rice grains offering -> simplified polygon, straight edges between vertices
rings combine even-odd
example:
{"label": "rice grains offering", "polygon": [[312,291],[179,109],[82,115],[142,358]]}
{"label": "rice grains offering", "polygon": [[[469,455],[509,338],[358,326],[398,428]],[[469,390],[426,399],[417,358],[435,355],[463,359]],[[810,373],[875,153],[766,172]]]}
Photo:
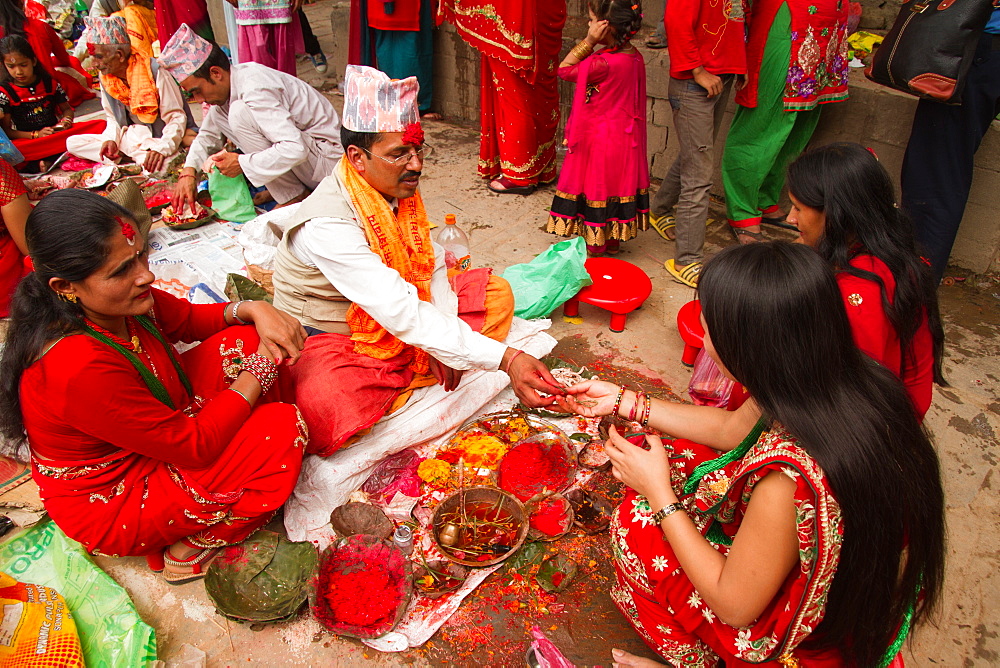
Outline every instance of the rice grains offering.
{"label": "rice grains offering", "polygon": [[321,557],[314,597],[313,613],[321,624],[334,633],[365,639],[377,638],[392,630],[405,612],[412,594],[412,586],[409,561],[399,548],[384,543],[372,535],[358,534],[344,539],[327,550]]}
{"label": "rice grains offering", "polygon": [[568,488],[576,476],[576,451],[571,441],[561,433],[545,432],[531,437],[519,443],[506,454],[500,464],[498,482],[501,489],[511,493],[523,502],[544,491],[561,492]]}

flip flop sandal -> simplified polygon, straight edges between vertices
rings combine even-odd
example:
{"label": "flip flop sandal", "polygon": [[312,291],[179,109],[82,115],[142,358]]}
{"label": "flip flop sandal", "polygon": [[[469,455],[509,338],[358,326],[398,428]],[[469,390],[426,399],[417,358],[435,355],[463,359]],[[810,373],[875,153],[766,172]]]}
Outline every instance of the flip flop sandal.
{"label": "flip flop sandal", "polygon": [[657,217],[650,214],[650,225],[660,236],[669,241],[676,241],[676,221],[675,216],[666,214],[662,216]]}
{"label": "flip flop sandal", "polygon": [[654,35],[654,36],[647,39],[644,44],[647,48],[656,49],[663,49],[668,47],[667,41],[658,37]]}
{"label": "flip flop sandal", "polygon": [[797,232],[799,230],[796,226],[786,222],[786,217],[774,218],[762,217],[760,223],[774,226],[780,228]]}
{"label": "flip flop sandal", "polygon": [[202,550],[186,560],[177,560],[172,558],[169,553],[169,549],[165,551],[163,557],[165,565],[180,568],[191,567],[191,572],[183,573],[177,573],[164,569],[163,576],[167,583],[173,585],[183,584],[204,578],[208,568],[212,562],[221,552],[221,548],[208,548]]}
{"label": "flip flop sandal", "polygon": [[692,288],[697,288],[700,273],[703,267],[703,262],[697,261],[692,263],[679,270],[675,267],[675,260],[669,258],[664,264],[665,268],[672,276],[676,281]]}
{"label": "flip flop sandal", "polygon": [[767,239],[762,232],[753,232],[746,228],[741,228],[730,226],[730,230],[736,241],[743,245],[754,243],[767,241]]}
{"label": "flip flop sandal", "polygon": [[500,194],[506,194],[529,195],[535,191],[536,185],[528,185],[520,186],[513,184],[510,180],[503,176],[493,180],[500,182],[504,189],[499,189],[494,187],[492,181],[487,184],[487,188],[492,192]]}

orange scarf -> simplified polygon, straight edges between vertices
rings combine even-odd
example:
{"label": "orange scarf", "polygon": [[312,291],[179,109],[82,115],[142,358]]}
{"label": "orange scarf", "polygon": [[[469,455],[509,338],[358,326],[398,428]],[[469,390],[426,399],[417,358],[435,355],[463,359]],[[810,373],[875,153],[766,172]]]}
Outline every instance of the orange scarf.
{"label": "orange scarf", "polygon": [[129,59],[126,75],[127,83],[118,77],[101,75],[100,79],[102,87],[113,97],[121,102],[143,123],[152,124],[157,120],[159,108],[157,88],[153,77],[149,56],[134,51]]}
{"label": "orange scarf", "polygon": [[[366,182],[347,159],[340,159],[336,172],[354,209],[359,215],[370,247],[382,260],[385,265],[397,271],[406,282],[416,287],[420,300],[431,302],[431,280],[435,264],[428,221],[420,194],[400,200],[395,215],[385,198]],[[378,359],[389,359],[409,349],[412,353],[411,368],[417,375],[429,372],[428,353],[403,343],[392,335],[360,307],[352,304],[347,313],[347,323],[351,329],[355,352]]]}
{"label": "orange scarf", "polygon": [[153,45],[158,39],[155,13],[147,8],[139,5],[131,4],[120,11],[112,14],[112,16],[120,16],[125,19],[127,32],[133,49],[149,57],[154,57]]}

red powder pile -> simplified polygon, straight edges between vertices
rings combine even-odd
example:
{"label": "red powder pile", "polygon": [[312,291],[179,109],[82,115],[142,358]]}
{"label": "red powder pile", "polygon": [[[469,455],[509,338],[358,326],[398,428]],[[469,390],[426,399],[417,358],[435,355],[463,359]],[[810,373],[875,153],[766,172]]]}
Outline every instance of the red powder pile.
{"label": "red powder pile", "polygon": [[565,501],[561,499],[550,499],[540,502],[537,509],[530,517],[530,526],[548,536],[554,536],[563,533],[566,528],[567,510]]}
{"label": "red powder pile", "polygon": [[545,489],[559,491],[565,488],[571,465],[565,459],[563,449],[557,444],[527,441],[520,444],[505,455],[499,468],[499,484],[502,489],[515,495],[523,502]]}
{"label": "red powder pile", "polygon": [[[346,549],[321,563],[317,583],[318,601],[313,611],[318,620],[332,631],[367,638],[380,636],[392,629],[406,592],[405,578],[399,558],[383,546],[348,545]],[[353,536],[348,541],[361,537]]]}

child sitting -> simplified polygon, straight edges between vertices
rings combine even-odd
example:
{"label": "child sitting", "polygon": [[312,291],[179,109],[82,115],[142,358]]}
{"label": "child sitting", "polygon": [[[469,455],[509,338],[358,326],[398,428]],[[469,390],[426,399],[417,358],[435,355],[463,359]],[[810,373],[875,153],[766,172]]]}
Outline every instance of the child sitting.
{"label": "child sitting", "polygon": [[61,85],[52,78],[47,71],[38,66],[37,58],[26,38],[20,35],[10,35],[0,39],[0,50],[8,80],[0,84],[0,109],[3,113],[0,123],[11,140],[37,139],[68,129],[73,125],[74,112]]}

